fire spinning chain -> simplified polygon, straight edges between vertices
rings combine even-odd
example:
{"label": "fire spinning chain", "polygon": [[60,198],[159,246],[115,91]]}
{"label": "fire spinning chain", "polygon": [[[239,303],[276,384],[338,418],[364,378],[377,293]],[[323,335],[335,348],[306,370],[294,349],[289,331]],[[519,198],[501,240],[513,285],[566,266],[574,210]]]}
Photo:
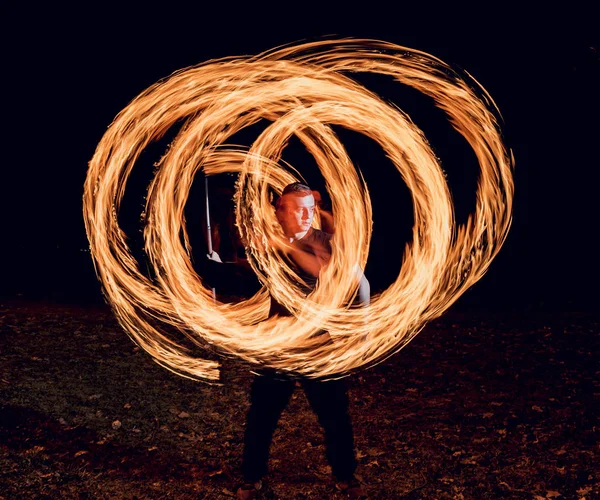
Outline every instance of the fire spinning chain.
{"label": "fire spinning chain", "polygon": [[[511,222],[513,157],[503,144],[494,101],[479,84],[469,77],[470,85],[445,63],[428,54],[382,41],[341,39],[287,46],[251,57],[228,57],[181,70],[147,89],[119,113],[102,138],[89,165],[83,205],[87,233],[97,273],[118,320],[127,333],[161,365],[182,376],[208,381],[218,380],[218,363],[203,359],[168,333],[166,325],[179,329],[199,348],[210,348],[253,364],[311,377],[338,377],[381,361],[404,347],[431,319],[439,316],[485,273],[505,239]],[[330,125],[341,126],[368,136],[384,150],[411,191],[414,210],[413,240],[404,250],[402,267],[396,280],[365,308],[347,307],[357,289],[355,266],[365,267],[373,223],[369,192]],[[201,170],[208,176],[231,171],[239,174],[235,200],[236,223],[247,246],[248,261],[264,286],[254,297],[234,304],[214,302],[212,292],[195,272],[190,261],[190,248],[183,212],[194,177]],[[287,168],[282,168],[281,152],[294,134],[313,156],[326,182],[336,220],[332,260],[322,272],[316,289],[306,298],[296,283],[294,272],[268,242],[280,230],[269,199],[269,191],[281,192],[284,186],[299,179]],[[421,131],[402,112],[350,78],[351,73],[376,73],[386,75],[431,97],[473,149],[481,168],[475,210],[464,225],[456,226],[449,190],[441,167]],[[183,120],[184,126],[161,159],[148,191],[143,243],[155,276],[153,280],[141,274],[116,218],[129,175],[142,151]],[[266,118],[270,123],[249,149],[226,146],[231,135]],[[294,314],[290,317],[267,318],[270,294]],[[327,329],[329,342],[314,333]]]}

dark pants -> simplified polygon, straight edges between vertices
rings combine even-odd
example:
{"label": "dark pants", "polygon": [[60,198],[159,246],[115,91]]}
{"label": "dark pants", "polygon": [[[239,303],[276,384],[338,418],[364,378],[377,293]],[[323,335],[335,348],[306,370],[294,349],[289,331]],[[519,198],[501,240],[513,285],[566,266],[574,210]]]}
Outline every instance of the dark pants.
{"label": "dark pants", "polygon": [[[251,392],[251,406],[247,416],[242,469],[245,482],[255,482],[262,478],[267,471],[268,456],[273,434],[281,414],[287,405],[295,387],[295,380],[280,378],[270,375],[263,375],[254,377]],[[340,481],[350,480],[356,468],[352,428],[348,411],[348,399],[345,380],[321,381],[303,378],[300,382],[311,406],[324,430],[325,436],[327,458],[332,468],[333,475]]]}

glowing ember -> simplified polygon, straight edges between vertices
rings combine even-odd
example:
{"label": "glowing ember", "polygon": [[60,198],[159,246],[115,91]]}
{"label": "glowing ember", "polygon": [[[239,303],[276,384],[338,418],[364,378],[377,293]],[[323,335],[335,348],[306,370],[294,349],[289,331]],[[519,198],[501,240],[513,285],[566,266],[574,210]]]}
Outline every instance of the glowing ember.
{"label": "glowing ember", "polygon": [[[481,88],[482,100],[464,80],[441,61],[428,54],[381,41],[344,39],[289,46],[256,56],[214,60],[180,71],[151,87],[129,104],[116,118],[100,142],[89,167],[84,196],[85,223],[97,272],[115,313],[126,332],[160,364],[183,376],[208,380],[218,379],[218,364],[195,356],[154,325],[162,322],[179,328],[199,347],[211,346],[249,362],[314,377],[334,377],[379,362],[405,346],[430,319],[438,316],[483,275],[505,239],[510,225],[513,190],[512,158],[503,144],[491,97]],[[356,291],[355,265],[366,266],[373,219],[368,191],[330,125],[338,125],[367,135],[383,148],[412,192],[414,211],[413,241],[405,248],[402,268],[395,282],[364,309],[345,306]],[[247,247],[249,262],[264,286],[253,298],[236,304],[213,303],[212,292],[192,269],[183,212],[192,182],[199,169],[210,175],[226,172],[239,172],[236,196],[236,222]],[[280,156],[291,135],[296,135],[315,159],[325,179],[337,221],[331,263],[322,271],[317,287],[306,299],[295,282],[293,271],[269,243],[281,232],[269,200],[269,189],[280,192],[286,184],[298,180],[280,164]],[[465,225],[456,227],[449,192],[442,170],[419,129],[401,112],[348,77],[353,71],[385,74],[430,96],[472,147],[481,167],[476,208]],[[116,218],[129,174],[142,150],[180,120],[187,121],[163,158],[147,194],[145,248],[157,277],[154,283],[139,272]],[[223,147],[234,133],[263,119],[272,122],[247,151]],[[267,318],[269,293],[295,316]],[[315,331],[329,330],[333,342],[318,342]],[[368,336],[364,336],[368,317]]]}

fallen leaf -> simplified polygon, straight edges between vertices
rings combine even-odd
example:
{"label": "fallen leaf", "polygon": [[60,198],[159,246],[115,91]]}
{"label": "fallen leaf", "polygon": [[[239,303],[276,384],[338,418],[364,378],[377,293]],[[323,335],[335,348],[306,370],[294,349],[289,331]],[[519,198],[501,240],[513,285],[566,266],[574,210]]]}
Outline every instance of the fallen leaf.
{"label": "fallen leaf", "polygon": [[118,430],[120,427],[121,429],[122,423],[118,420],[116,420],[112,422],[112,427],[114,430]]}
{"label": "fallen leaf", "polygon": [[26,454],[36,454],[44,450],[45,448],[45,447],[37,445],[32,448],[26,451]]}
{"label": "fallen leaf", "polygon": [[90,453],[86,450],[83,450],[76,452],[74,456],[77,457],[82,455],[85,454]]}
{"label": "fallen leaf", "polygon": [[323,466],[317,467],[318,472],[323,475],[327,476],[331,475],[332,471],[330,466],[329,465],[325,465]]}
{"label": "fallen leaf", "polygon": [[554,498],[562,496],[560,492],[552,490],[550,490],[546,492],[546,498]]}
{"label": "fallen leaf", "polygon": [[543,409],[540,407],[536,405],[532,406],[532,409],[537,412],[543,412]]}
{"label": "fallen leaf", "polygon": [[185,412],[186,411],[181,411],[178,415],[179,418],[188,418],[190,416],[189,413]]}

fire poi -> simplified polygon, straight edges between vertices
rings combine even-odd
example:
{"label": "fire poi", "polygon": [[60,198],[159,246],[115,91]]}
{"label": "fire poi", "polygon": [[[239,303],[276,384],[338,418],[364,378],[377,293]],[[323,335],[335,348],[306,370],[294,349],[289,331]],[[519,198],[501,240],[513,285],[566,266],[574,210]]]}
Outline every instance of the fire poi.
{"label": "fire poi", "polygon": [[[85,186],[83,210],[92,256],[106,297],[124,330],[161,365],[182,376],[208,381],[218,380],[218,362],[202,359],[166,331],[175,327],[199,348],[211,347],[251,363],[309,377],[337,377],[381,361],[403,348],[432,319],[438,317],[484,274],[505,240],[511,221],[513,191],[512,156],[503,143],[494,101],[474,79],[458,73],[433,55],[383,41],[359,39],[337,39],[285,46],[258,55],[212,60],[177,72],[147,89],[119,113],[100,141],[90,163]],[[356,291],[353,267],[365,268],[373,226],[369,191],[330,125],[341,126],[372,138],[386,153],[412,193],[414,216],[413,239],[403,251],[402,267],[395,281],[365,308],[347,307]],[[234,304],[215,302],[212,291],[193,270],[184,210],[193,180],[200,171],[209,176],[232,171],[239,175],[234,198],[236,223],[247,249],[248,260],[263,286],[257,295]],[[308,298],[299,290],[290,266],[267,242],[278,229],[268,192],[280,192],[286,184],[299,180],[291,168],[283,168],[280,155],[294,134],[314,158],[324,178],[336,220],[332,259]],[[404,113],[351,78],[353,72],[384,74],[429,96],[473,149],[480,167],[475,211],[463,226],[455,223],[450,193],[441,166],[422,133]],[[148,188],[144,245],[155,279],[144,276],[130,252],[116,216],[130,175],[142,151],[181,121],[185,123],[165,153]],[[264,119],[271,123],[248,149],[225,147],[233,134]],[[294,316],[267,318],[270,294],[292,312]],[[327,329],[333,342],[315,342],[315,333]]]}

